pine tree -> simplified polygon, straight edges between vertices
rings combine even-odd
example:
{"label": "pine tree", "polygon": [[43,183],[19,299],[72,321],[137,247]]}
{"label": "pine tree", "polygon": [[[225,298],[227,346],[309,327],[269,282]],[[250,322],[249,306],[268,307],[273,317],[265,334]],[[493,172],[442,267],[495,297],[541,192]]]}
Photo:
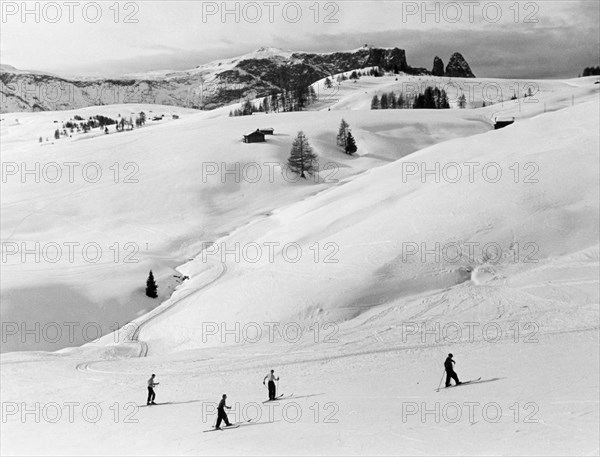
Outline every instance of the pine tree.
{"label": "pine tree", "polygon": [[146,286],[146,295],[149,297],[153,298],[157,298],[158,296],[157,291],[158,287],[155,281],[152,270],[150,270],[149,275],[147,279]]}
{"label": "pine tree", "polygon": [[332,81],[328,78],[330,77],[327,77],[324,82],[324,87],[329,89],[330,88],[332,87]]}
{"label": "pine tree", "polygon": [[337,138],[337,145],[340,147],[345,147],[346,143],[346,137],[348,130],[349,125],[347,123],[344,119],[342,119],[340,124],[338,133]]}
{"label": "pine tree", "polygon": [[405,107],[405,102],[403,94],[400,92],[397,98],[397,106],[400,110],[401,109]]}
{"label": "pine tree", "polygon": [[295,173],[299,174],[302,178],[306,178],[306,173],[312,174],[316,171],[317,157],[309,143],[307,138],[302,131],[299,131],[297,136],[293,143],[291,153],[288,162],[288,167]]}
{"label": "pine tree", "polygon": [[467,104],[466,100],[466,96],[463,94],[459,97],[458,102],[459,108],[462,109],[466,108],[466,104]]}
{"label": "pine tree", "polygon": [[309,105],[314,103],[318,101],[318,99],[317,95],[313,86],[311,84],[308,89],[308,103]]}
{"label": "pine tree", "polygon": [[266,113],[268,113],[270,110],[269,101],[269,97],[264,97],[261,105],[261,109]]}
{"label": "pine tree", "polygon": [[371,108],[372,110],[379,109],[379,99],[377,95],[374,95],[372,99],[371,106]]}
{"label": "pine tree", "polygon": [[413,103],[413,109],[421,109],[425,108],[425,99],[423,94],[418,94],[417,96],[416,94]]}
{"label": "pine tree", "polygon": [[60,131],[57,129],[56,128],[54,135],[55,139],[59,139],[60,137]]}
{"label": "pine tree", "polygon": [[278,97],[279,97],[278,93],[274,90],[272,90],[269,99],[269,103],[272,112],[279,112],[279,101]]}
{"label": "pine tree", "polygon": [[435,94],[434,89],[430,86],[428,86],[425,90],[424,94],[423,95],[423,107],[427,109],[436,109]]}
{"label": "pine tree", "polygon": [[346,137],[345,152],[350,155],[356,152],[357,148],[355,140],[350,131],[348,131]]}
{"label": "pine tree", "polygon": [[440,100],[440,109],[449,109],[450,107],[450,105],[448,99],[447,94],[445,90],[443,90],[441,91]]}
{"label": "pine tree", "polygon": [[380,107],[383,111],[383,109],[388,109],[388,97],[386,93],[383,93],[380,100]]}
{"label": "pine tree", "polygon": [[254,108],[250,100],[246,100],[243,104],[242,107],[242,115],[250,115],[252,114],[254,110],[253,108]]}

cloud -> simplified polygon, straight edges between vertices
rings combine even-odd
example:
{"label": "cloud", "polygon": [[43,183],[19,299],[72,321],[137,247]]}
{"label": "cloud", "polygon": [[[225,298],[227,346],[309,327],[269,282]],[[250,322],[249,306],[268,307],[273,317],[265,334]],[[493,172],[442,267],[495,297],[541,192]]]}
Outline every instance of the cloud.
{"label": "cloud", "polygon": [[[344,2],[338,16],[341,20],[335,24],[315,23],[307,10],[304,24],[277,23],[273,24],[222,23],[216,19],[206,24],[198,21],[198,17],[188,3],[171,2],[171,6],[149,11],[146,18],[134,27],[121,27],[103,35],[107,39],[95,39],[103,30],[83,28],[67,33],[66,29],[56,30],[52,40],[39,39],[42,31],[32,24],[25,31],[18,27],[9,33],[3,28],[1,49],[4,56],[14,60],[5,63],[63,74],[112,75],[161,69],[184,70],[214,60],[238,56],[262,46],[270,46],[300,51],[327,52],[357,48],[366,43],[383,47],[399,47],[406,50],[409,65],[431,69],[434,56],[440,56],[446,64],[452,52],[459,51],[464,55],[477,76],[485,77],[540,78],[560,78],[577,76],[585,67],[599,64],[598,41],[600,14],[597,1],[546,1],[537,3],[520,3],[520,21],[515,22],[508,4],[503,3],[504,18],[498,24],[482,21],[452,23],[431,21],[421,22],[420,16],[411,17],[412,22],[402,21],[400,2]],[[88,32],[94,32],[84,55],[74,51],[73,36],[88,36]],[[535,16],[537,23],[525,23],[525,4],[540,7]]]}

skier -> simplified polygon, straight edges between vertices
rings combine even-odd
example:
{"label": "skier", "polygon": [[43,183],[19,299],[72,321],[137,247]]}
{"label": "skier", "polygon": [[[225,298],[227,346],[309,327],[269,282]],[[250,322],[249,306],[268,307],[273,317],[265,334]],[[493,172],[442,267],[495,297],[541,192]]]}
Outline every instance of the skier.
{"label": "skier", "polygon": [[274,374],[274,370],[270,370],[272,371],[264,377],[263,381],[263,385],[265,385],[265,381],[268,379],[269,400],[275,400],[276,395],[276,391],[275,380],[279,380],[278,376],[277,379]]}
{"label": "skier", "polygon": [[230,409],[232,408],[226,405],[226,401],[227,395],[223,394],[221,401],[220,401],[217,409],[218,413],[217,421],[215,427],[216,429],[220,429],[221,420],[225,422],[226,426],[230,426],[233,425],[229,422],[225,409]]}
{"label": "skier", "polygon": [[147,405],[157,405],[154,401],[155,397],[154,387],[160,383],[154,383],[155,374],[152,374],[147,383],[148,385],[148,392]]}
{"label": "skier", "polygon": [[457,375],[454,370],[453,365],[456,362],[452,359],[454,355],[450,353],[446,359],[444,363],[446,374],[446,387],[449,387],[451,379],[455,380],[456,385],[463,384],[459,380]]}

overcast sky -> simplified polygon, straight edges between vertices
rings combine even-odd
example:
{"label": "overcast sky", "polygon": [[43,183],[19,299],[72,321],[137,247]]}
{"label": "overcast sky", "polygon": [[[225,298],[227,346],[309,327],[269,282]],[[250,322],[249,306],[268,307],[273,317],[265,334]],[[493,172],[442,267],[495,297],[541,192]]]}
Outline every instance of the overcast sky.
{"label": "overcast sky", "polygon": [[27,2],[2,0],[0,62],[22,69],[46,71],[63,75],[111,75],[160,69],[189,69],[208,61],[241,55],[264,45],[297,51],[325,52],[358,48],[365,44],[406,49],[409,66],[432,68],[434,56],[439,55],[446,64],[452,52],[459,51],[464,55],[476,75],[482,77],[549,78],[575,77],[586,67],[599,65],[599,42],[600,4],[599,0],[537,1],[451,1],[433,2],[389,1],[288,2],[282,1],[227,2],[224,9],[222,2],[183,1],[93,2],[83,1]]}

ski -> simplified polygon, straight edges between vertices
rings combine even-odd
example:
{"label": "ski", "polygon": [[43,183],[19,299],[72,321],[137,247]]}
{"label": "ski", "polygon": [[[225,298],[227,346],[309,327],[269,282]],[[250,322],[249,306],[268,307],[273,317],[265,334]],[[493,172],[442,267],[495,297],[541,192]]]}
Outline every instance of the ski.
{"label": "ski", "polygon": [[142,405],[138,405],[138,407],[144,407],[157,406],[162,405],[171,404],[171,402],[160,402],[162,403],[148,404]]}
{"label": "ski", "polygon": [[240,424],[234,424],[230,426],[225,426],[218,429],[214,427],[211,429],[202,431],[205,432],[222,431],[228,429],[234,429],[240,427]]}
{"label": "ski", "polygon": [[475,383],[481,380],[482,379],[480,376],[479,378],[463,382],[457,385],[452,385],[444,388],[449,388],[458,387],[466,384]]}
{"label": "ski", "polygon": [[208,430],[204,430],[203,432],[222,431],[228,429],[233,429],[238,428],[242,425],[250,423],[253,419],[248,419],[250,420],[235,423],[229,426],[226,425],[218,429],[217,428],[213,426],[212,428]]}
{"label": "ski", "polygon": [[276,401],[289,398],[293,396],[293,393],[284,398],[284,395],[286,394],[281,394],[273,399],[275,400],[269,400],[271,399],[262,402],[263,404],[266,403],[273,401]]}

